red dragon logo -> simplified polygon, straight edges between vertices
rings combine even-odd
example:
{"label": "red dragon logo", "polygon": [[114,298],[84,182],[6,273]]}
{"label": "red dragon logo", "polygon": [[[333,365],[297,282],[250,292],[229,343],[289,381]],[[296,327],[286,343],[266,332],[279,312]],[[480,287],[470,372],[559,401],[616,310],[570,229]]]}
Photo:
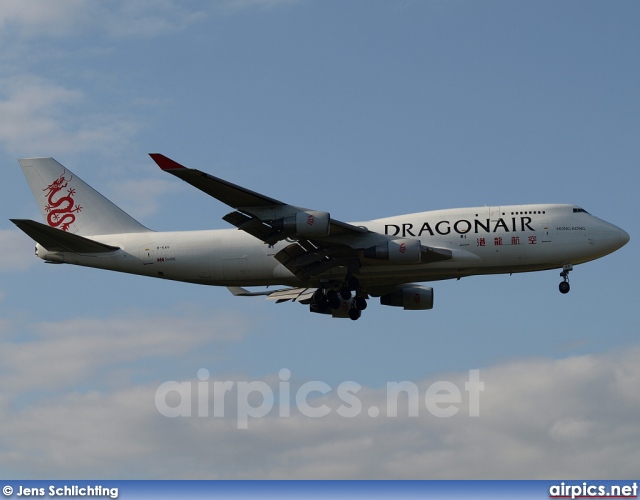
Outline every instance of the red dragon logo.
{"label": "red dragon logo", "polygon": [[313,215],[309,215],[307,220],[307,224],[311,226],[313,225],[315,221],[315,217]]}
{"label": "red dragon logo", "polygon": [[403,243],[399,246],[399,251],[402,255],[403,254],[406,252],[406,245],[407,244]]}
{"label": "red dragon logo", "polygon": [[[68,231],[69,227],[76,219],[74,213],[79,213],[83,208],[76,204],[72,196],[76,194],[76,190],[72,188],[66,190],[67,194],[59,193],[67,187],[72,178],[66,179],[65,175],[66,169],[62,175],[51,184],[45,188],[48,205],[44,208],[47,214],[47,222],[52,227],[60,227],[61,230]],[[62,194],[56,199],[53,197],[58,193]]]}

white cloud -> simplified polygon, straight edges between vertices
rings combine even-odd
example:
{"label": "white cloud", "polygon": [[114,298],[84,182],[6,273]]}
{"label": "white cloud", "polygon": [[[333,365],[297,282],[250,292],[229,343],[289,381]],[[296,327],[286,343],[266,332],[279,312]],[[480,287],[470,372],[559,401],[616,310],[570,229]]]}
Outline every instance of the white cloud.
{"label": "white cloud", "polygon": [[550,436],[555,440],[559,442],[567,442],[580,440],[588,437],[593,432],[593,423],[589,421],[570,417],[564,418],[554,423],[549,432]]}
{"label": "white cloud", "polygon": [[157,212],[161,205],[159,201],[162,197],[174,193],[178,193],[184,190],[184,186],[170,180],[151,178],[149,179],[131,180],[123,180],[111,182],[111,191],[115,193],[113,197],[114,202],[137,219],[142,219]]}
{"label": "white cloud", "polygon": [[300,0],[226,0],[222,5],[227,9],[235,11],[240,11],[252,9],[257,9],[266,10],[285,6],[300,3]]}
{"label": "white cloud", "polygon": [[207,14],[203,11],[192,11],[185,9],[185,3],[171,0],[124,0],[114,9],[108,9],[100,8],[100,15],[104,21],[104,25],[108,34],[115,37],[152,37],[181,31],[194,23],[204,19]]}
{"label": "white cloud", "polygon": [[156,385],[134,384],[131,379],[159,378],[158,371],[173,369],[185,358],[215,360],[224,352],[224,347],[243,338],[250,323],[232,313],[186,306],[177,311],[149,311],[110,318],[75,318],[56,322],[33,324],[18,324],[18,320],[0,322],[1,343],[0,355],[0,447],[4,450],[0,457],[0,469],[14,471],[20,477],[49,477],[73,469],[76,477],[138,475],[127,464],[127,457],[151,457],[162,451],[167,443],[156,432],[165,419],[159,415],[152,402]]}
{"label": "white cloud", "polygon": [[0,25],[5,31],[12,28],[27,36],[40,35],[58,35],[69,34],[70,29],[81,21],[86,13],[87,0],[58,0],[54,2],[47,0],[4,0],[0,12]]}
{"label": "white cloud", "polygon": [[52,390],[63,390],[102,380],[107,379],[114,366],[127,366],[129,370],[135,370],[133,363],[148,359],[153,359],[184,355],[211,343],[220,345],[241,339],[246,329],[246,322],[232,316],[217,316],[214,322],[200,311],[194,310],[187,314],[171,315],[167,313],[150,312],[106,319],[76,318],[58,322],[36,324],[16,327],[23,332],[4,344],[0,353],[0,367],[6,373],[0,380],[0,393],[13,394],[43,389]]}
{"label": "white cloud", "polygon": [[34,156],[41,155],[46,156],[60,152],[71,152],[91,150],[107,150],[114,145],[122,145],[137,129],[137,125],[121,116],[87,113],[80,108],[87,101],[84,93],[79,90],[66,88],[29,75],[0,80],[0,114],[3,118],[0,122],[0,139],[7,151],[20,155]]}
{"label": "white cloud", "polygon": [[77,35],[86,32],[101,32],[113,38],[134,37],[154,37],[182,31],[207,18],[210,10],[218,10],[239,12],[249,10],[268,10],[297,3],[301,0],[225,0],[217,2],[204,2],[194,7],[195,1],[190,4],[176,0],[118,0],[105,3],[86,0],[58,0],[54,2],[47,0],[3,0],[0,16],[0,27],[6,33],[28,38],[47,36],[66,37]]}
{"label": "white cloud", "polygon": [[183,3],[173,0],[126,0],[104,3],[85,0],[58,0],[54,2],[47,0],[4,0],[0,12],[0,27],[11,30],[19,35],[26,37],[49,36],[71,36],[87,31],[102,31],[112,37],[151,37],[179,31],[204,18],[206,13],[199,11],[191,11],[185,8]]}
{"label": "white cloud", "polygon": [[0,465],[5,471],[10,470],[20,477],[40,478],[64,475],[64,471],[73,470],[74,477],[130,477],[140,473],[138,466],[130,466],[141,457],[150,457],[161,451],[163,441],[153,442],[152,423],[157,417],[146,399],[148,387],[134,387],[114,394],[91,392],[83,394],[71,393],[42,405],[2,416],[3,427],[0,431],[0,440],[5,451],[0,458]]}
{"label": "white cloud", "polygon": [[[486,390],[480,394],[480,417],[469,417],[464,383],[468,373],[445,374],[419,383],[422,404],[419,417],[400,416],[395,418],[385,416],[386,396],[383,389],[364,388],[358,395],[365,410],[356,418],[343,418],[334,411],[342,402],[333,392],[312,402],[312,406],[326,404],[334,410],[326,417],[312,419],[293,411],[291,418],[277,417],[277,405],[267,417],[250,420],[248,430],[237,430],[233,397],[225,403],[231,407],[224,418],[212,417],[162,417],[155,408],[154,397],[159,383],[123,384],[110,392],[93,390],[86,392],[68,390],[57,399],[47,398],[9,412],[10,404],[0,402],[3,413],[0,444],[7,452],[0,460],[0,465],[21,475],[56,477],[261,478],[627,478],[633,476],[640,457],[640,368],[637,363],[640,348],[626,352],[566,358],[559,360],[533,359],[499,365],[479,371]],[[40,335],[60,335],[68,327],[74,342],[63,342],[49,349],[30,344],[34,359],[48,351],[55,361],[45,362],[46,369],[31,365],[34,374],[24,373],[37,388],[37,372],[42,382],[60,370],[74,355],[92,353],[88,359],[108,370],[119,370],[117,359],[134,359],[149,350],[166,358],[182,358],[201,341],[186,333],[184,348],[171,333],[160,334],[154,347],[153,335],[143,333],[140,340],[131,340],[132,352],[125,351],[125,333],[111,320],[100,335],[114,329],[114,343],[90,334],[84,343],[76,335],[97,324],[58,323]],[[463,396],[456,416],[438,419],[424,409],[425,388],[437,380],[448,380],[460,387]],[[366,411],[372,404],[383,410],[378,418],[370,418]],[[105,352],[106,361],[97,359],[97,352]],[[218,376],[215,380],[241,380],[237,376],[223,379]],[[122,464],[136,462],[133,471]],[[276,389],[277,377],[268,381]],[[11,370],[19,371],[17,361]]]}
{"label": "white cloud", "polygon": [[0,261],[0,272],[22,270],[26,269],[39,261],[34,254],[35,243],[27,236],[19,230],[0,230],[0,246],[3,250],[3,257]]}

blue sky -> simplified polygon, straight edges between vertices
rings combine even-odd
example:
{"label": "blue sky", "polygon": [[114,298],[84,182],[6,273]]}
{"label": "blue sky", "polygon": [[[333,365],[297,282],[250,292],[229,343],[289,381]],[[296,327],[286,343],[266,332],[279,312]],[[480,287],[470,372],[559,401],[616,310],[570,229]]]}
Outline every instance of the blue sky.
{"label": "blue sky", "polygon": [[[0,267],[0,477],[204,478],[325,477],[459,478],[630,477],[640,449],[638,343],[636,229],[640,125],[638,4],[630,2],[321,2],[285,0],[59,2],[6,0],[0,11],[0,157],[3,166],[0,237],[5,252]],[[51,155],[150,228],[161,230],[225,228],[227,207],[160,171],[146,154],[156,152],[291,204],[329,211],[337,219],[354,221],[441,208],[522,203],[574,203],[630,232],[631,242],[617,253],[574,269],[570,295],[558,294],[558,271],[435,282],[436,303],[433,311],[407,312],[372,304],[358,323],[310,315],[305,307],[230,296],[229,291],[66,266],[47,266],[33,256],[33,242],[12,226],[9,217],[41,219],[16,158]],[[317,379],[334,387],[349,379],[363,385],[366,397],[378,401],[387,382],[409,380],[424,388],[436,380],[463,381],[471,369],[479,369],[485,383],[480,416],[358,419],[266,416],[246,431],[235,430],[228,419],[168,419],[159,415],[152,401],[158,385],[168,380],[195,381],[198,369],[207,367],[213,380],[278,382],[279,369],[290,369],[292,386]]]}

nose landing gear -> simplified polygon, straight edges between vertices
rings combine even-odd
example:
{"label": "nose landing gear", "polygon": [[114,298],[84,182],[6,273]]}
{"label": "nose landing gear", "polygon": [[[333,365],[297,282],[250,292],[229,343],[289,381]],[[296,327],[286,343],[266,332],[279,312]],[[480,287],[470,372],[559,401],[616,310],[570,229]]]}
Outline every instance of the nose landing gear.
{"label": "nose landing gear", "polygon": [[562,294],[566,294],[570,291],[569,276],[569,272],[573,270],[573,266],[571,264],[563,265],[563,271],[559,275],[564,279],[559,285],[559,290]]}

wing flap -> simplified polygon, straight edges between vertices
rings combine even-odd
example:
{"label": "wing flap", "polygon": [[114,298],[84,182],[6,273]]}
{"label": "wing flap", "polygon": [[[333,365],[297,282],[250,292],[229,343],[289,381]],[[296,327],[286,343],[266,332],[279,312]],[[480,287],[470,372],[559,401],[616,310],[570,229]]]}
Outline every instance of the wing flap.
{"label": "wing flap", "polygon": [[310,242],[301,241],[289,245],[275,254],[275,258],[286,268],[299,278],[304,280],[322,273],[340,265],[345,265],[348,257],[354,252],[351,248],[341,245],[334,245],[321,248],[314,248]]}
{"label": "wing flap", "polygon": [[267,300],[275,300],[279,303],[289,300],[300,302],[306,301],[311,299],[317,288],[292,288],[272,292],[267,298]]}
{"label": "wing flap", "polygon": [[246,215],[238,211],[227,214],[222,219],[240,229],[268,244],[273,244],[279,240],[277,233],[269,226],[257,217]]}
{"label": "wing flap", "polygon": [[107,253],[119,250],[119,247],[113,246],[98,242],[94,240],[54,228],[35,221],[22,219],[10,219],[15,225],[43,247],[52,252],[70,252],[83,254],[102,253]]}
{"label": "wing flap", "polygon": [[227,287],[234,296],[266,296],[266,300],[274,300],[278,303],[289,301],[289,300],[301,302],[306,301],[310,301],[317,288],[289,288],[272,291],[266,290],[256,292],[252,292],[241,287]]}

